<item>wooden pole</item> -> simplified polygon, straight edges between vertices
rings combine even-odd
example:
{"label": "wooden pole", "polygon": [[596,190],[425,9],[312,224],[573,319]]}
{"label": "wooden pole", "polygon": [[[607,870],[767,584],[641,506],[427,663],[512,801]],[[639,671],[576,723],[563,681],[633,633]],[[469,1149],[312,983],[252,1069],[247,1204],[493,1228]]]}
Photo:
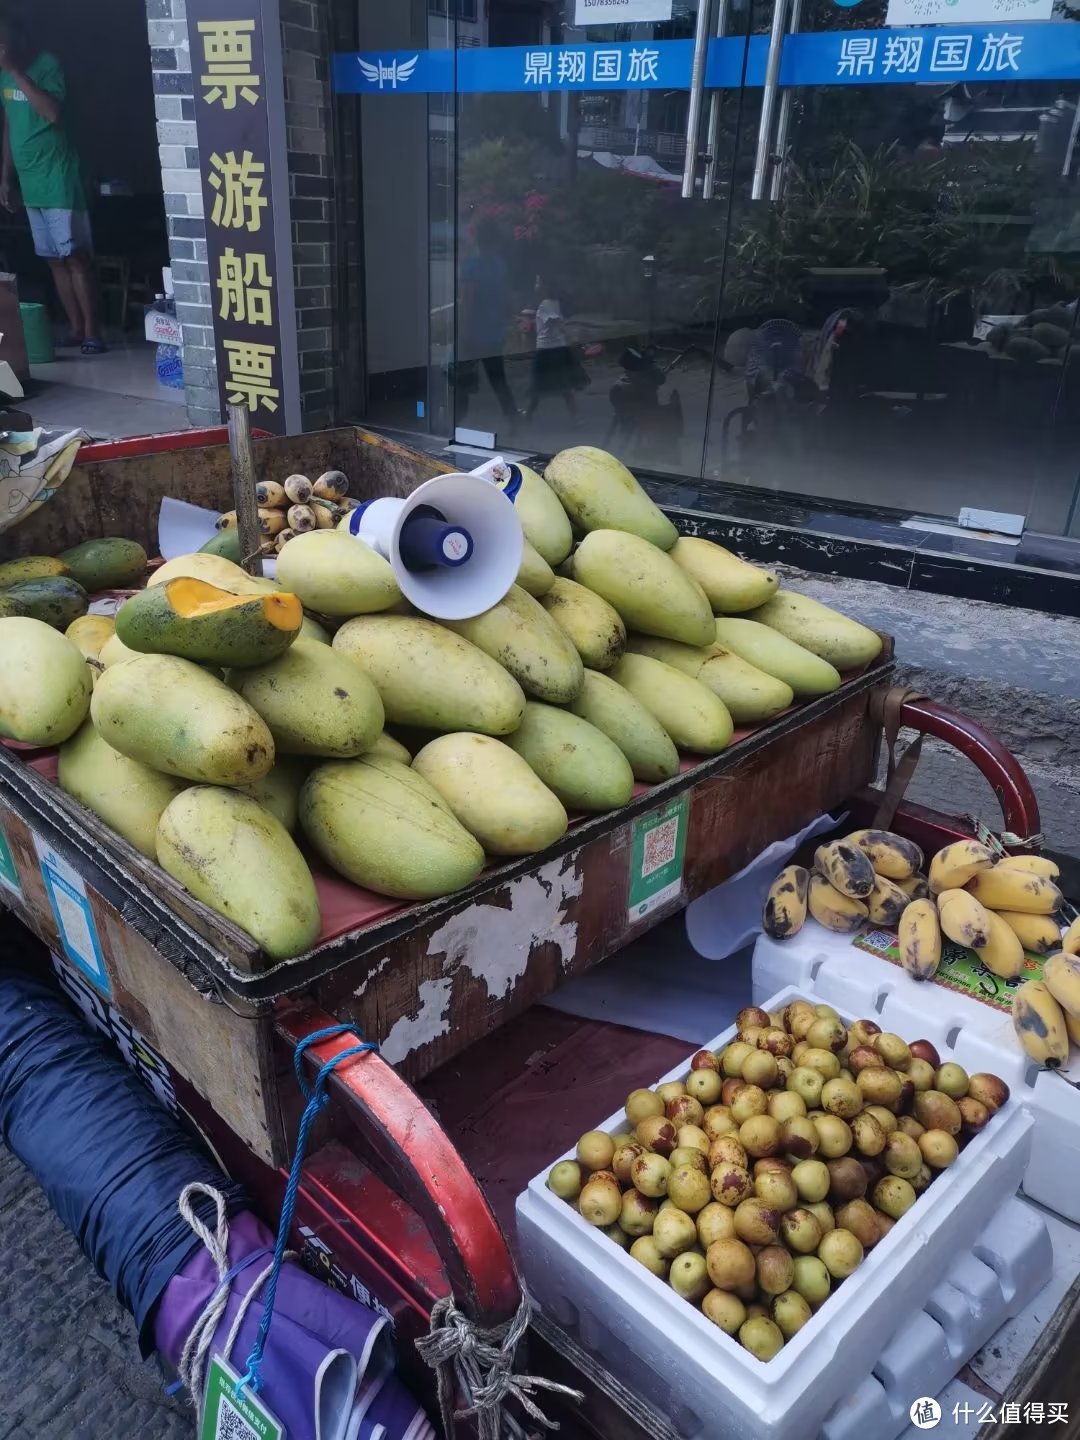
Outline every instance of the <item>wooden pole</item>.
{"label": "wooden pole", "polygon": [[251,575],[261,577],[263,573],[261,549],[263,539],[259,525],[257,500],[255,494],[255,466],[250,424],[250,411],[245,404],[229,404],[227,408],[228,435],[232,467],[234,500],[239,536],[242,568]]}

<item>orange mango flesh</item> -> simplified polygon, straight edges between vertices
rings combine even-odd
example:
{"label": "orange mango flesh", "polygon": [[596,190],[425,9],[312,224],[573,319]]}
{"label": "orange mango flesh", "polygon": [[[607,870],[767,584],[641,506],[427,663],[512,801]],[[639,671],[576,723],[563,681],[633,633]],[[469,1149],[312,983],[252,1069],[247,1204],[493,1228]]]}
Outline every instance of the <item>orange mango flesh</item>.
{"label": "orange mango flesh", "polygon": [[196,578],[183,577],[166,583],[165,589],[169,604],[176,614],[189,619],[241,606],[249,606],[258,603],[265,620],[276,628],[285,631],[294,631],[300,628],[303,618],[302,604],[295,595],[285,593],[262,596],[234,595]]}

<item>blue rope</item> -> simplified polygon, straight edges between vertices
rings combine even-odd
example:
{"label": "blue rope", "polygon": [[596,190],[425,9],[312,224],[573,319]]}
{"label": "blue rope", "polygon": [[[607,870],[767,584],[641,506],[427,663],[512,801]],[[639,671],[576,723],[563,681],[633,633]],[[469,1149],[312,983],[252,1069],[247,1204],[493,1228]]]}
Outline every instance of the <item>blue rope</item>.
{"label": "blue rope", "polygon": [[330,1099],[325,1085],[330,1075],[343,1061],[380,1048],[373,1042],[366,1042],[349,1048],[334,1056],[320,1068],[310,1088],[304,1076],[302,1062],[305,1051],[314,1044],[352,1031],[351,1025],[337,1025],[313,1032],[298,1043],[294,1052],[294,1067],[299,1086],[307,1102],[299,1124],[295,1151],[281,1209],[271,1272],[267,1280],[264,1307],[256,1337],[246,1363],[246,1372],[236,1384],[237,1395],[249,1386],[257,1395],[261,1384],[260,1370],[273,1314],[277,1285],[295,1209],[305,1152],[311,1125]]}

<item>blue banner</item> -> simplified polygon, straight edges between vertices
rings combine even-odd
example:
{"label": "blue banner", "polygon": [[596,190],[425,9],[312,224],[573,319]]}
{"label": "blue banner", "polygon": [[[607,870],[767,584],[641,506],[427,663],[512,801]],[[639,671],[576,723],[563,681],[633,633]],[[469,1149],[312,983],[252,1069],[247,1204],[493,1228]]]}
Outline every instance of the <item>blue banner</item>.
{"label": "blue banner", "polygon": [[[1080,22],[1031,22],[1005,25],[942,26],[794,34],[785,39],[779,83],[791,87],[797,86],[1069,80],[1080,80]],[[470,94],[689,88],[693,46],[690,40],[532,47],[501,47],[339,54],[334,57],[333,86],[338,93]],[[709,50],[705,83],[712,89],[763,85],[768,49],[767,35],[713,39]]]}

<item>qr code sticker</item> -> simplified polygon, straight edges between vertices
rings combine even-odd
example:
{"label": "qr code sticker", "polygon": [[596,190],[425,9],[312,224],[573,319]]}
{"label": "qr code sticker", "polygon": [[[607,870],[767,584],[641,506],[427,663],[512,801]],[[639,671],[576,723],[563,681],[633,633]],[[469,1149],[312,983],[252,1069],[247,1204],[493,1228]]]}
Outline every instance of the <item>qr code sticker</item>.
{"label": "qr code sticker", "polygon": [[253,1428],[225,1395],[221,1394],[215,1436],[215,1440],[261,1440],[259,1432]]}
{"label": "qr code sticker", "polygon": [[645,834],[641,873],[643,877],[647,877],[672,862],[675,857],[678,836],[679,818],[676,816],[656,826]]}

